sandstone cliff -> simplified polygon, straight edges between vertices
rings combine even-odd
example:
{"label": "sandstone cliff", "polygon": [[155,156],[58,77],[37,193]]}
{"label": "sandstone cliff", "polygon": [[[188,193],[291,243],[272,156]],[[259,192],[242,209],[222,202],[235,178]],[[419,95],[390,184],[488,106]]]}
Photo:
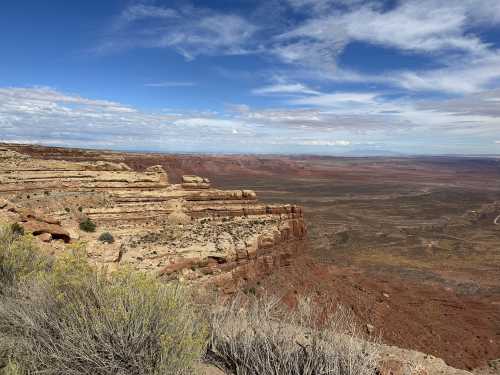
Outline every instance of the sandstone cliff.
{"label": "sandstone cliff", "polygon": [[[166,171],[160,166],[149,167],[143,172],[132,171],[126,164],[106,161],[80,162],[35,159],[6,148],[0,148],[0,220],[19,223],[26,231],[31,232],[56,253],[66,251],[66,242],[86,242],[89,259],[98,264],[114,268],[125,265],[144,271],[155,272],[162,277],[214,283],[231,291],[239,279],[254,278],[272,272],[273,268],[287,263],[292,255],[301,249],[300,241],[305,237],[305,227],[301,208],[294,205],[268,205],[258,201],[255,193],[250,190],[221,190],[212,187],[209,179],[189,175],[183,176],[181,184],[170,184]],[[97,224],[97,232],[91,233],[80,230],[79,223],[87,218]],[[102,232],[110,232],[116,240],[112,243],[102,243],[97,239]]]}

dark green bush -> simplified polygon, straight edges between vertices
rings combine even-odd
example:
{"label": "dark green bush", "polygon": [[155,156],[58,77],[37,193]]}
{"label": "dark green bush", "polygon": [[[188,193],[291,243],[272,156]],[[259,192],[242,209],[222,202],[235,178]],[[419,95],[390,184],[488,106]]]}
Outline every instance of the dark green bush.
{"label": "dark green bush", "polygon": [[108,232],[103,232],[98,238],[98,240],[104,243],[109,243],[107,244],[114,243],[114,238],[112,234]]}
{"label": "dark green bush", "polygon": [[86,232],[95,232],[96,230],[96,225],[90,218],[86,218],[86,219],[80,222],[79,227],[82,230]]}

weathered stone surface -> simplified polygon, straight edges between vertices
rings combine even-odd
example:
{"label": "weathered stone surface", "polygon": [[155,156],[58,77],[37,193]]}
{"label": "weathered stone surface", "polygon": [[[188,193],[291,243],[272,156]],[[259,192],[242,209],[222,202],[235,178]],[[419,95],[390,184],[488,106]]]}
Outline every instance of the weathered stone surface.
{"label": "weathered stone surface", "polygon": [[38,238],[43,242],[50,242],[52,239],[52,235],[49,233],[43,233],[38,236]]}
{"label": "weathered stone surface", "polygon": [[124,163],[117,163],[105,161],[98,161],[94,163],[88,163],[88,167],[86,167],[90,170],[103,171],[129,171],[131,170],[129,166],[128,166]]}
{"label": "weathered stone surface", "polygon": [[0,198],[0,209],[3,209],[9,205],[9,202],[5,199]]}
{"label": "weathered stone surface", "polygon": [[[87,244],[88,257],[95,263],[116,268],[122,264],[142,271],[153,272],[167,278],[175,278],[192,282],[224,284],[223,288],[228,292],[234,289],[240,278],[264,277],[292,257],[299,247],[294,246],[305,237],[305,227],[301,208],[293,205],[261,204],[253,190],[223,190],[212,188],[208,179],[189,175],[183,176],[181,184],[169,184],[167,172],[159,165],[151,166],[143,172],[133,171],[123,163],[101,162],[69,162],[58,160],[38,160],[5,149],[0,151],[0,211],[6,220],[19,221],[25,229],[46,240],[50,237],[54,240],[61,239],[67,242],[77,239]],[[98,226],[95,233],[82,232],[78,223],[89,217]],[[103,245],[98,240],[99,234],[107,231],[113,234],[116,242],[111,245]]]}
{"label": "weathered stone surface", "polygon": [[174,224],[186,224],[190,222],[191,221],[191,217],[185,213],[181,211],[173,211],[175,212],[170,213],[167,217],[168,222]]}
{"label": "weathered stone surface", "polygon": [[168,176],[166,172],[162,166],[160,165],[155,165],[148,167],[145,171],[146,174],[158,174],[160,177],[160,182],[168,184]]}
{"label": "weathered stone surface", "polygon": [[206,178],[201,177],[192,175],[185,175],[183,176],[182,177],[182,182],[181,186],[185,189],[192,190],[202,189],[206,189],[210,188],[210,180]]}
{"label": "weathered stone surface", "polygon": [[20,222],[20,225],[24,228],[25,232],[31,232],[35,236],[43,234],[50,234],[52,239],[61,239],[69,243],[71,239],[69,233],[60,226],[53,224],[49,224],[44,222],[33,220],[29,220],[25,222]]}
{"label": "weathered stone surface", "polygon": [[206,178],[201,177],[192,175],[185,175],[183,176],[182,177],[182,182],[185,183],[209,183],[210,181]]}

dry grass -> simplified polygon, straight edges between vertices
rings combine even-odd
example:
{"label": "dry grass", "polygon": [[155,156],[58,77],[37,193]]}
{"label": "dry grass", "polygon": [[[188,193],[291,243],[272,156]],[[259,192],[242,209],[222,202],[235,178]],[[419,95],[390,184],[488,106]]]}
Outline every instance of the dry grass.
{"label": "dry grass", "polygon": [[[7,374],[124,374],[189,374],[205,349],[207,329],[188,293],[176,285],[166,285],[149,276],[125,271],[111,274],[96,271],[88,265],[85,259],[77,254],[71,255],[55,260],[48,270],[38,272],[38,255],[34,247],[25,247],[26,238],[8,238],[8,234],[2,232],[6,239],[0,245],[0,255],[20,252],[25,255],[15,258],[20,261],[17,268],[10,266],[10,255],[1,259],[8,262],[0,267],[8,269],[6,280],[16,279],[16,284],[0,297],[0,372]],[[18,271],[31,277],[10,277]]]}
{"label": "dry grass", "polygon": [[213,311],[211,318],[211,332],[207,354],[207,360],[238,375],[318,375],[322,374],[355,375],[375,374],[378,355],[376,346],[360,339],[351,316],[344,309],[339,308],[332,318],[320,323],[317,321],[318,311],[305,300],[299,302],[298,308],[293,311],[284,308],[277,299],[271,298],[243,300],[240,296]]}

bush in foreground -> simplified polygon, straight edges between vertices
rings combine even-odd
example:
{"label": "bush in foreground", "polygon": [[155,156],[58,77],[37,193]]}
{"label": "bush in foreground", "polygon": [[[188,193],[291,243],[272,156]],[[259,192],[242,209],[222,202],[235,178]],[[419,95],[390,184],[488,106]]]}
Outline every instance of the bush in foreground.
{"label": "bush in foreground", "polygon": [[[13,292],[0,296],[0,372],[15,374],[163,374],[188,374],[197,360],[203,355],[206,339],[206,326],[198,315],[189,295],[181,287],[164,285],[151,276],[127,271],[107,274],[93,270],[82,256],[75,254],[55,260],[45,272],[23,272],[28,268],[38,269],[38,262],[31,260],[30,256],[23,258],[28,266],[13,270],[8,257],[0,258],[0,267],[12,270],[9,274],[19,271],[24,275],[32,275],[17,282]],[[11,253],[13,248],[32,255],[33,247],[26,248],[25,238],[12,239],[7,236],[0,243],[0,254]]]}
{"label": "bush in foreground", "polygon": [[357,338],[355,326],[351,317],[342,309],[330,319],[319,324],[315,319],[319,316],[306,303],[300,303],[298,309],[292,312],[285,308],[275,299],[262,299],[252,298],[244,303],[242,298],[237,298],[213,312],[211,319],[211,332],[207,354],[207,360],[238,375],[280,375],[284,374],[297,375],[333,374],[338,375],[369,375],[376,373],[378,353],[375,345]]}

